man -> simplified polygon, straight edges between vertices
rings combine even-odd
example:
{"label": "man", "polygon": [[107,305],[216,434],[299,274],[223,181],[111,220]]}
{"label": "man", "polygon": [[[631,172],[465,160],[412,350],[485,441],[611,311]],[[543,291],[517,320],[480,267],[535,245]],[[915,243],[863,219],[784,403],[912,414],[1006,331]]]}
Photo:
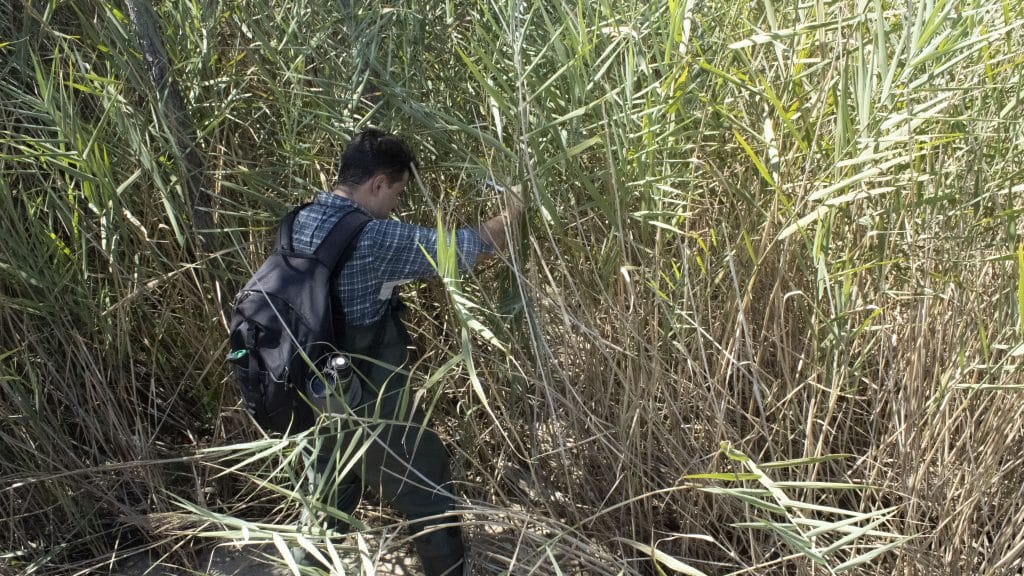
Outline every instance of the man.
{"label": "man", "polygon": [[[371,128],[357,135],[342,152],[333,191],[321,194],[294,219],[293,241],[296,251],[312,253],[339,219],[354,209],[373,217],[356,240],[351,256],[336,275],[335,306],[340,305],[345,317],[345,339],[335,345],[355,358],[363,356],[373,359],[354,361],[362,388],[360,401],[350,407],[362,425],[353,424],[327,449],[318,450],[314,467],[330,495],[324,503],[350,515],[358,505],[364,486],[371,488],[411,522],[415,545],[427,575],[458,574],[463,571],[464,551],[461,534],[454,517],[437,517],[453,510],[448,455],[436,434],[425,428],[424,414],[411,403],[405,367],[410,340],[399,315],[403,307],[394,289],[401,283],[437,275],[424,251],[436,260],[436,231],[388,219],[412,174],[415,159],[408,146],[396,136]],[[506,246],[506,225],[522,211],[517,206],[484,222],[479,229],[463,228],[455,232],[460,269],[467,270]],[[361,446],[364,441],[368,446],[360,461],[347,474],[341,473],[349,446]]]}

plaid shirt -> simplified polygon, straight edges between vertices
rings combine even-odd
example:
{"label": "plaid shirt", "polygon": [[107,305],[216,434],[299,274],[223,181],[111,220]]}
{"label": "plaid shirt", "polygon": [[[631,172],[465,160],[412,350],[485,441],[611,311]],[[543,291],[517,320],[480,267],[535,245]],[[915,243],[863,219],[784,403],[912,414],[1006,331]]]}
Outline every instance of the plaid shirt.
{"label": "plaid shirt", "polygon": [[[347,323],[356,326],[367,325],[379,319],[385,312],[395,287],[414,280],[435,276],[437,272],[426,257],[424,251],[436,261],[437,231],[432,229],[384,219],[375,219],[367,224],[357,239],[355,248],[342,273],[337,275],[336,294],[340,299]],[[322,192],[316,197],[313,204],[299,212],[293,225],[293,246],[296,251],[312,254],[340,218],[352,210],[358,210],[371,215],[349,199],[329,192]],[[493,252],[493,248],[482,240],[476,231],[470,228],[456,230],[456,249],[459,256],[459,266],[463,273],[474,265],[481,254]]]}

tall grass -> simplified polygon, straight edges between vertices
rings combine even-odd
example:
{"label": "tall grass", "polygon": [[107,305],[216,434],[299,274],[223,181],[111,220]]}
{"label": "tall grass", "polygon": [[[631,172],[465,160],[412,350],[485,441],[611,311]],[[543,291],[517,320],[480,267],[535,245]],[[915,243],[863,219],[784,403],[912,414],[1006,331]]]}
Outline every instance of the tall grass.
{"label": "tall grass", "polygon": [[3,220],[0,371],[0,501],[6,523],[0,561],[19,574],[106,570],[117,558],[151,546],[171,564],[190,566],[203,541],[305,543],[340,561],[402,544],[401,522],[366,505],[364,534],[344,540],[295,529],[300,509],[313,504],[295,486],[304,475],[296,447],[316,436],[264,440],[239,409],[225,369],[222,301],[264,256],[277,215],[328,184],[334,153],[359,126],[372,123],[405,134],[421,157],[423,190],[410,186],[406,220],[471,226],[504,204],[480,184],[486,176],[522,184],[530,209],[504,262],[464,278],[424,283],[409,299],[420,356],[412,377],[452,451],[474,564],[483,573],[1015,574],[1022,570],[1022,313],[1021,166],[1022,8],[1011,2],[871,1],[796,4],[669,1],[549,3],[502,1],[346,5],[332,2],[165,2],[155,7],[204,161],[213,230],[197,229],[178,158],[182,152],[148,77],[130,22],[113,3],[6,1],[0,41],[0,216]]}

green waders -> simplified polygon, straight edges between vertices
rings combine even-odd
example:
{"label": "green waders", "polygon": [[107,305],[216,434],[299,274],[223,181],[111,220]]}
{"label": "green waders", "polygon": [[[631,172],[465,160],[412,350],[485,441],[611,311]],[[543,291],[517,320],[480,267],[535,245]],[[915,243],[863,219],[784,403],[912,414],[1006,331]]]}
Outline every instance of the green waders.
{"label": "green waders", "polygon": [[[458,522],[456,517],[429,518],[451,512],[455,500],[451,492],[449,459],[444,446],[435,433],[425,427],[425,417],[421,410],[412,408],[412,396],[404,370],[408,357],[409,337],[399,316],[400,303],[392,303],[392,311],[373,324],[363,327],[347,327],[343,350],[351,355],[362,387],[361,398],[352,409],[356,416],[351,426],[343,427],[338,439],[340,449],[334,450],[328,441],[318,452],[315,462],[316,474],[329,486],[325,503],[347,514],[352,514],[359,503],[364,487],[368,487],[411,522],[415,546],[427,576],[458,575],[463,574],[464,550],[460,527],[456,526],[438,528],[434,526]],[[336,471],[344,468],[346,462],[339,462],[352,445],[367,444],[365,453],[348,474],[338,479]],[[335,529],[345,530],[345,526],[334,525]],[[359,359],[364,355],[374,360]]]}

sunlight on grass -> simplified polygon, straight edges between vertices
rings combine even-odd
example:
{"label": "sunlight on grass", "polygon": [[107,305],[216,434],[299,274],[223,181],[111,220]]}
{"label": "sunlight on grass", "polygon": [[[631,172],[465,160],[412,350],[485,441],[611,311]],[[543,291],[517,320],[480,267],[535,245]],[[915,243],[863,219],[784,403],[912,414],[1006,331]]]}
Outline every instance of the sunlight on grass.
{"label": "sunlight on grass", "polygon": [[[266,254],[279,215],[329,184],[334,156],[352,133],[369,124],[398,132],[410,141],[422,164],[401,218],[442,231],[437,267],[447,273],[409,293],[410,329],[422,354],[411,369],[415,395],[452,451],[473,565],[486,574],[1016,574],[1024,561],[1024,514],[1020,507],[1024,247],[1021,223],[1023,6],[1002,0],[814,3],[449,1],[440,3],[222,2],[156,4],[162,37],[194,133],[177,134],[166,95],[156,94],[130,18],[112,3],[6,3],[0,23],[0,213],[5,235],[0,261],[2,497],[10,529],[0,547],[0,565],[25,574],[62,574],[96,568],[153,546],[169,566],[190,566],[191,550],[212,543],[264,544],[279,552],[300,545],[351,571],[369,571],[380,554],[408,544],[404,525],[385,506],[363,506],[354,536],[300,528],[300,514],[337,515],[304,492],[301,446],[317,437],[264,438],[241,410],[225,366],[225,303]],[[501,261],[458,279],[448,231],[502,210],[506,199],[483,185],[486,178],[522,187],[528,213]],[[184,142],[192,138],[200,155],[202,188],[193,191]],[[352,464],[358,441],[338,456]]]}

